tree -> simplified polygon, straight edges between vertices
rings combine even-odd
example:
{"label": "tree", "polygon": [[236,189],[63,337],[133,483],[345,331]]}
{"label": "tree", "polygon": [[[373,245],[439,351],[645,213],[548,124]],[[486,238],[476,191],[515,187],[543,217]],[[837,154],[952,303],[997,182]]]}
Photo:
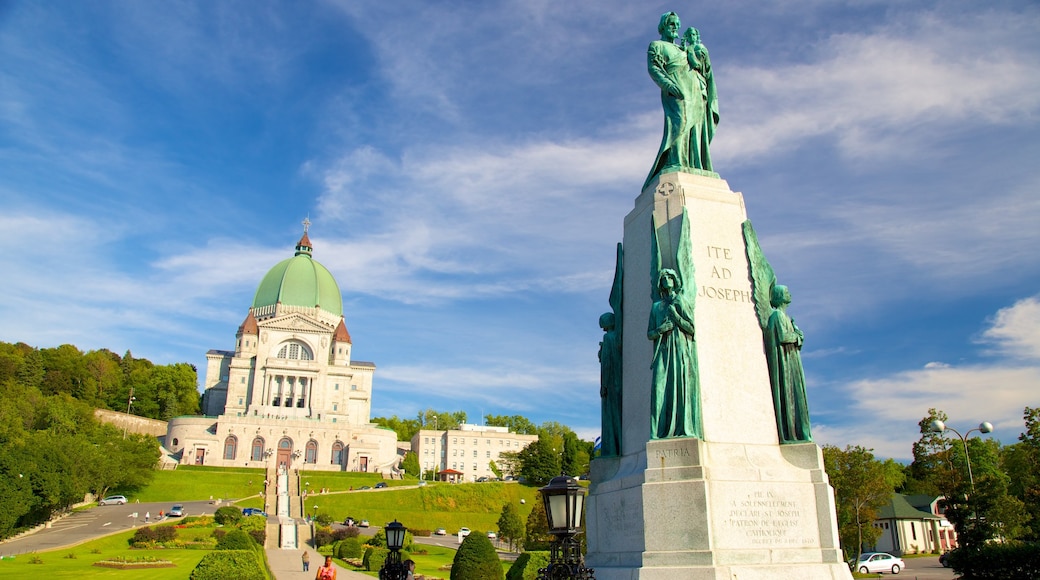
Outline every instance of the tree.
{"label": "tree", "polygon": [[528,551],[541,550],[548,550],[552,539],[548,531],[548,522],[543,502],[539,500],[534,502],[534,506],[528,516],[526,524],[526,533],[524,541],[524,550]]}
{"label": "tree", "polygon": [[531,485],[544,485],[561,472],[560,455],[545,434],[540,434],[538,439],[519,452],[518,458],[521,466],[520,473]]}
{"label": "tree", "polygon": [[526,529],[518,509],[514,504],[510,502],[504,505],[499,519],[497,523],[500,538],[509,542],[510,550],[512,550],[517,542],[523,540]]}
{"label": "tree", "polygon": [[419,461],[417,455],[413,452],[407,452],[402,461],[401,466],[405,473],[412,476],[418,476],[420,471]]}
{"label": "tree", "polygon": [[[871,450],[858,446],[848,446],[843,450],[833,446],[823,446],[823,452],[826,470],[835,491],[839,535],[847,556],[859,556],[864,545],[874,545],[881,531],[873,526],[878,510],[889,502],[896,487],[901,484],[904,476],[902,468],[891,459],[884,462],[876,460]],[[849,548],[855,546],[854,551]]]}
{"label": "tree", "polygon": [[450,580],[504,580],[504,572],[498,556],[492,544],[485,534],[475,531],[466,537],[456,554],[450,571]]}
{"label": "tree", "polygon": [[485,415],[484,419],[485,425],[507,427],[510,432],[520,434],[537,434],[537,426],[525,417],[518,415],[507,416],[503,415]]}

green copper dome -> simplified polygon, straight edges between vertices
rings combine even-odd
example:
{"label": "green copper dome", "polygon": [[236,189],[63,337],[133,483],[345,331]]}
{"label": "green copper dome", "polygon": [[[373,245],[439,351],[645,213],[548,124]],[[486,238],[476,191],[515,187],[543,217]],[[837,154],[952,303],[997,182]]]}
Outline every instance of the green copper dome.
{"label": "green copper dome", "polygon": [[318,308],[342,317],[342,298],[339,287],[331,273],[311,256],[312,247],[306,231],[296,247],[295,256],[278,263],[265,275],[256,292],[252,306],[254,309],[278,304]]}

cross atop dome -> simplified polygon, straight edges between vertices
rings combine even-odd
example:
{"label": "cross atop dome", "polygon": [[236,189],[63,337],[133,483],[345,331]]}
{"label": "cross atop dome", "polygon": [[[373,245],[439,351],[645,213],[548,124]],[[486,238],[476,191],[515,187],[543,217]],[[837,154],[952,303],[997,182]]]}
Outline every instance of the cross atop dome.
{"label": "cross atop dome", "polygon": [[308,232],[309,227],[311,224],[310,220],[308,215],[305,219],[301,222],[304,227],[304,234],[306,235]]}
{"label": "cross atop dome", "polygon": [[313,249],[312,243],[309,239],[308,232],[311,223],[308,216],[301,222],[304,227],[304,231],[302,236],[296,247],[296,256],[305,255],[310,256]]}

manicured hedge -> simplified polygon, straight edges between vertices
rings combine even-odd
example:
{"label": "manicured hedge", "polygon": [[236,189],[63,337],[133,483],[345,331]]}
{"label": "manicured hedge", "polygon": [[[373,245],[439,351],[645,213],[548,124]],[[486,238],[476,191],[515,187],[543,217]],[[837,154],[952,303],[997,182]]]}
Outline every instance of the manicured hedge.
{"label": "manicured hedge", "polygon": [[986,544],[980,547],[956,549],[949,553],[948,560],[953,570],[961,576],[961,580],[987,580],[1032,579],[1040,578],[1040,544],[1026,543],[1011,543],[1007,544]]}
{"label": "manicured hedge", "polygon": [[238,529],[234,529],[227,532],[223,537],[219,539],[216,548],[218,550],[255,550],[257,545],[253,539],[248,533]]}
{"label": "manicured hedge", "polygon": [[349,537],[337,542],[335,549],[335,556],[341,559],[349,559],[360,558],[364,553],[361,542],[358,537]]}
{"label": "manicured hedge", "polygon": [[550,561],[550,552],[546,551],[529,551],[521,554],[513,564],[505,576],[506,580],[536,580],[540,569],[547,567]]}
{"label": "manicured hedge", "polygon": [[259,555],[253,550],[225,550],[211,552],[202,559],[192,572],[189,580],[267,580]]}
{"label": "manicured hedge", "polygon": [[498,555],[494,547],[484,533],[479,531],[473,531],[466,537],[455,556],[450,573],[450,580],[504,580],[504,575]]}

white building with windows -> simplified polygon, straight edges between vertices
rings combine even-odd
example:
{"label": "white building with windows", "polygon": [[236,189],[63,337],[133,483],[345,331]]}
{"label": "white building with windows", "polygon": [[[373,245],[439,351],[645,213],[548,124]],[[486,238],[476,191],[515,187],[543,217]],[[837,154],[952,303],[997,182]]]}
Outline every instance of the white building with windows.
{"label": "white building with windows", "polygon": [[421,430],[412,438],[411,449],[416,455],[423,473],[431,470],[438,473],[448,471],[460,472],[460,481],[475,481],[482,477],[492,478],[496,476],[491,467],[492,461],[504,476],[514,475],[501,460],[501,454],[505,452],[518,452],[538,439],[537,435],[527,435],[511,433],[504,427],[485,426],[468,424],[461,424],[458,429],[441,431],[429,430]]}
{"label": "white building with windows", "polygon": [[289,469],[388,471],[399,463],[395,432],[370,423],[373,363],[351,360],[352,342],[344,321],[340,289],[330,272],[312,257],[313,249],[306,230],[296,247],[295,255],[276,264],[261,281],[247,315],[236,334],[235,350],[209,350],[202,402],[204,416],[178,417],[169,422],[165,445],[181,464],[258,467],[284,465]]}

